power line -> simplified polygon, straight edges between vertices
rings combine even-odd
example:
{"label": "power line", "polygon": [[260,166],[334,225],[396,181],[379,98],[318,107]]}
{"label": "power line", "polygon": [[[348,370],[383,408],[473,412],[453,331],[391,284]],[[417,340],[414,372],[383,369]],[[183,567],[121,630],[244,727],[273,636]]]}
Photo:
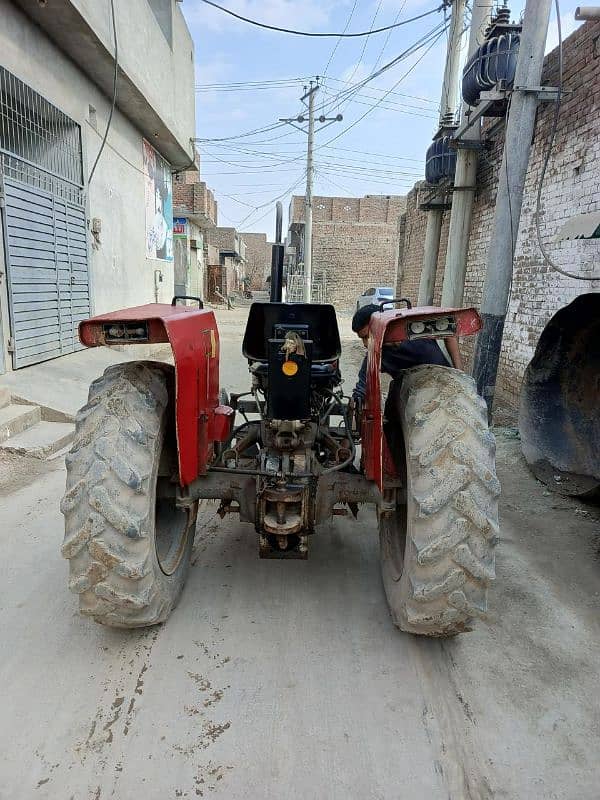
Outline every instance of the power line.
{"label": "power line", "polygon": [[[394,91],[390,94],[404,98],[411,99],[437,107],[438,102],[430,99],[407,93]],[[373,86],[369,86],[369,90],[375,92],[387,92],[385,88]],[[348,81],[342,81],[338,78],[328,77],[326,82],[331,81],[346,83]],[[334,89],[334,86],[329,88]]]}
{"label": "power line", "polygon": [[[270,205],[271,206],[278,200],[280,200],[292,191],[304,180],[306,173],[305,169],[300,176],[290,187],[280,194],[263,204],[254,207],[253,211],[248,214],[244,219],[237,223],[236,227],[240,228],[245,225],[248,220],[252,217],[254,213]],[[255,224],[261,220],[256,220],[251,224]],[[267,216],[268,212],[264,216]]]}
{"label": "power line", "polygon": [[[444,32],[447,22],[443,21],[435,26],[399,55],[364,79],[344,90],[331,100],[327,107],[329,109],[333,108],[337,103],[345,101],[362,89],[365,85],[379,76],[429,43],[432,37],[436,36],[434,43],[439,39],[438,31]],[[193,141],[203,143],[232,141],[262,133],[270,132],[282,127],[286,124],[280,122],[228,137],[212,138],[198,138]],[[391,89],[387,90],[379,102],[384,100],[401,81],[397,81]],[[271,141],[291,135],[292,132],[287,132],[265,141]]]}
{"label": "power line", "polygon": [[264,23],[245,17],[210,0],[200,0],[205,4],[215,8],[239,20],[261,28],[294,35],[310,37],[325,37],[354,38],[372,35],[391,30],[418,20],[438,12],[444,8],[443,4],[406,20],[376,29],[368,31],[351,33],[313,32],[302,31],[275,26]]}
{"label": "power line", "polygon": [[[331,145],[321,145],[322,148],[351,153],[359,155],[366,155],[380,158],[412,162],[421,165],[424,163],[424,158],[414,158],[385,153],[381,153],[370,151],[364,151],[353,148]],[[257,150],[245,149],[242,145],[227,145],[228,148],[233,150],[251,155],[273,155],[280,156],[286,153],[282,153],[269,151],[263,152]],[[293,152],[297,153],[300,152],[295,149]],[[214,146],[219,147],[219,145]]]}
{"label": "power line", "polygon": [[92,181],[100,158],[106,144],[115,108],[117,95],[118,67],[118,43],[115,13],[114,0],[110,0],[111,17],[114,42],[114,61],[113,84],[112,101],[104,135],[99,149],[89,174],[88,183],[88,189]]}
{"label": "power line", "polygon": [[[443,35],[445,31],[445,26],[441,32],[437,34],[433,40],[417,60],[391,88],[382,97],[375,105],[370,108],[362,115],[350,125],[323,145],[320,145],[318,149],[326,145],[330,144],[338,139],[362,121],[367,116],[372,113],[391,91],[397,87],[416,67]],[[412,54],[417,51],[414,48],[410,54]],[[424,43],[419,47],[424,47]]]}
{"label": "power line", "polygon": [[[394,66],[415,53],[431,41],[432,37],[436,36],[435,42],[439,39],[438,32],[444,33],[447,25],[447,21],[443,20],[426,33],[396,57],[360,81],[339,93],[331,102],[328,107],[332,108],[341,102],[348,99],[362,89],[368,83],[375,79]],[[398,85],[398,81],[391,89],[386,91],[382,100]]]}
{"label": "power line", "polygon": [[[324,79],[327,74],[329,67],[342,40],[342,35],[337,40],[330,55],[324,70],[322,78]],[[357,6],[358,0],[354,0],[354,3],[351,10],[345,25],[343,32],[345,35],[349,26]]]}
{"label": "power line", "polygon": [[304,78],[296,78],[277,81],[253,82],[228,83],[214,84],[199,84],[195,86],[195,92],[239,92],[254,91],[275,90],[294,87],[307,81],[308,77]]}
{"label": "power line", "polygon": [[[199,84],[195,86],[195,92],[201,92],[253,91],[274,88],[272,89],[294,87],[298,84],[307,82],[311,76],[298,76],[298,77],[276,80],[253,81],[237,82],[227,82],[208,84]],[[437,102],[427,98],[403,92],[393,92],[392,94],[402,97],[416,100],[436,106]],[[321,81],[326,82],[332,81],[336,83],[340,83],[350,85],[350,81],[343,79],[330,76],[323,76]],[[369,90],[383,92],[385,89],[372,86]],[[330,88],[335,91],[334,87]]]}
{"label": "power line", "polygon": [[348,80],[351,82],[355,75],[361,62],[365,52],[369,37],[373,31],[375,23],[381,7],[383,0],[379,0],[378,4],[373,17],[369,34],[366,38],[363,44],[361,52],[356,62],[353,70]]}
{"label": "power line", "polygon": [[232,136],[219,138],[195,138],[194,141],[199,143],[208,142],[216,142],[233,140],[260,133],[265,133],[283,127],[283,123],[273,123],[273,124]]}

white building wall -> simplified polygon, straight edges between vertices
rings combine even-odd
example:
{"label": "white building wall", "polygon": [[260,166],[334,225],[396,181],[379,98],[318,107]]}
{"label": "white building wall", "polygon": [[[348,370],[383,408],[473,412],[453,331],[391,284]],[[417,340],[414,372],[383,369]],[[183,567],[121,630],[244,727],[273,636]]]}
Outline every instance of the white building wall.
{"label": "white building wall", "polygon": [[[162,0],[166,5],[170,3],[173,23],[172,46],[166,39],[146,0],[128,0],[115,4],[117,11],[117,32],[121,39],[119,60],[124,70],[177,138],[188,148],[189,138],[194,135],[195,121],[194,104],[189,98],[194,96],[194,46],[179,4],[173,0]],[[90,25],[111,54],[114,50],[112,29],[109,3],[96,0],[70,0]]]}
{"label": "white building wall", "polygon": [[[98,243],[89,235],[89,254],[92,313],[100,313],[155,301],[155,270],[162,272],[163,280],[159,285],[159,302],[169,302],[173,293],[173,262],[147,259],[145,253],[145,222],[142,135],[128,119],[116,108],[107,142],[89,191],[87,219],[98,218],[102,224]],[[0,64],[9,70],[80,124],[82,129],[84,173],[88,175],[101,142],[110,108],[110,101],[80,69],[56,47],[50,39],[20,10],[8,0],[0,0]],[[131,33],[144,28],[132,12],[132,5],[139,6],[141,1],[117,3],[121,31],[131,25]],[[0,287],[4,347],[9,336],[5,280]],[[193,129],[193,94],[180,104],[191,109],[191,119],[184,119],[182,125]],[[170,73],[161,89],[164,96],[174,96]],[[97,131],[89,122],[89,105],[97,110]],[[163,37],[147,5],[142,19],[148,18]],[[178,9],[173,21],[186,25]],[[127,37],[123,37],[122,48],[125,53],[130,48]],[[5,353],[5,366],[9,370],[11,359]],[[193,67],[189,49],[185,55]],[[5,273],[5,265],[0,262],[0,269]],[[0,261],[5,257],[0,247]]]}

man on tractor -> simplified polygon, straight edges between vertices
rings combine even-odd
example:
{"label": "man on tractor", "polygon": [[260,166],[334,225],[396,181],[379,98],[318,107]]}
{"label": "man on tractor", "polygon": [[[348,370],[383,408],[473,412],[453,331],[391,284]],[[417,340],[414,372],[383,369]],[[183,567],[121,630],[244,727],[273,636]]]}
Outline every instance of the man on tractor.
{"label": "man on tractor", "polygon": [[[441,366],[449,366],[448,361],[436,339],[422,339],[418,340],[410,340],[391,346],[382,347],[381,364],[381,371],[396,379],[403,370],[423,364],[433,364]],[[352,320],[352,329],[362,341],[366,349],[368,345],[369,324],[373,314],[379,312],[379,306],[372,304],[359,308],[355,313]],[[359,371],[357,383],[352,394],[356,404],[363,405],[366,394],[367,354],[365,356]],[[463,364],[456,337],[449,337],[446,341],[446,346],[454,368],[463,371]]]}

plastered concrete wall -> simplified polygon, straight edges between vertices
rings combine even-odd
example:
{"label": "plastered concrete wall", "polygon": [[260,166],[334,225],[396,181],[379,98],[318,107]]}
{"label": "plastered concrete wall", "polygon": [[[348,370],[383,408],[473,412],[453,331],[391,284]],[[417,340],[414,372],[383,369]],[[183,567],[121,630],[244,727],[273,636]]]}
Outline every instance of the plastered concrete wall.
{"label": "plastered concrete wall", "polygon": [[[554,146],[544,182],[541,221],[542,237],[554,261],[563,268],[578,275],[590,275],[594,264],[600,264],[600,239],[559,240],[560,230],[566,221],[579,214],[600,211],[600,22],[587,22],[566,40],[564,46],[564,94]],[[555,313],[582,293],[600,291],[600,280],[586,282],[562,276],[545,264],[538,247],[535,229],[536,194],[554,112],[553,104],[539,105],[534,138],[527,175],[517,244],[515,252],[513,278],[498,377],[499,394],[503,400],[517,406],[523,373],[533,354],[542,330]],[[503,134],[501,130],[480,160],[468,256],[464,304],[480,306],[483,289],[488,245],[490,239],[503,147]],[[426,215],[416,208],[416,189],[409,193],[405,221],[405,234],[399,290],[410,297],[416,297],[421,272]],[[444,216],[434,302],[439,303],[445,260],[449,215],[448,211]],[[542,82],[546,85],[557,85],[558,55],[556,49],[546,57]],[[472,361],[475,339],[470,336],[460,343],[468,363]]]}
{"label": "plastered concrete wall", "polygon": [[[163,281],[160,285],[159,300],[169,302],[173,292],[173,263],[145,258],[144,180],[141,133],[122,115],[115,111],[109,137],[90,188],[87,212],[89,218],[100,218],[102,225],[99,247],[93,247],[89,236],[89,254],[92,308],[94,313],[101,313],[122,307],[154,301],[154,269],[162,270]],[[0,0],[0,63],[62,110],[81,125],[84,154],[84,172],[88,175],[99,147],[109,112],[109,101],[85,75],[19,10],[7,0]],[[97,111],[97,130],[93,129],[88,120],[90,103]],[[8,338],[7,316],[3,314],[4,339]],[[5,284],[0,291],[6,292]]]}
{"label": "plastered concrete wall", "polygon": [[[179,4],[173,0],[164,0],[171,4],[172,24],[172,45],[167,41],[156,18],[146,0],[127,0],[116,3],[117,19],[117,32],[121,42],[119,60],[124,70],[158,114],[176,136],[186,151],[189,151],[189,138],[195,136],[194,87],[194,45]],[[114,51],[109,3],[96,0],[70,0],[94,30],[110,53]]]}

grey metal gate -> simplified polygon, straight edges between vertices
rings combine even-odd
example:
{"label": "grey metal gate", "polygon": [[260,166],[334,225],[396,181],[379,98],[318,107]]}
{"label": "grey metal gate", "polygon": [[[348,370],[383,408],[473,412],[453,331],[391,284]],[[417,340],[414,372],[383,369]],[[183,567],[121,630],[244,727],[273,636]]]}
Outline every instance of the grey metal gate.
{"label": "grey metal gate", "polygon": [[77,335],[77,323],[90,315],[90,304],[86,217],[82,173],[81,135],[79,127],[74,121],[5,69],[0,66],[0,189],[3,193],[3,224],[11,332],[10,348],[15,368],[23,367],[80,349]]}
{"label": "grey metal gate", "polygon": [[5,178],[5,248],[8,264],[9,303],[11,322],[13,366],[18,368],[72,352],[79,347],[76,328],[79,321],[89,316],[90,309],[85,216],[84,210],[48,192]]}

